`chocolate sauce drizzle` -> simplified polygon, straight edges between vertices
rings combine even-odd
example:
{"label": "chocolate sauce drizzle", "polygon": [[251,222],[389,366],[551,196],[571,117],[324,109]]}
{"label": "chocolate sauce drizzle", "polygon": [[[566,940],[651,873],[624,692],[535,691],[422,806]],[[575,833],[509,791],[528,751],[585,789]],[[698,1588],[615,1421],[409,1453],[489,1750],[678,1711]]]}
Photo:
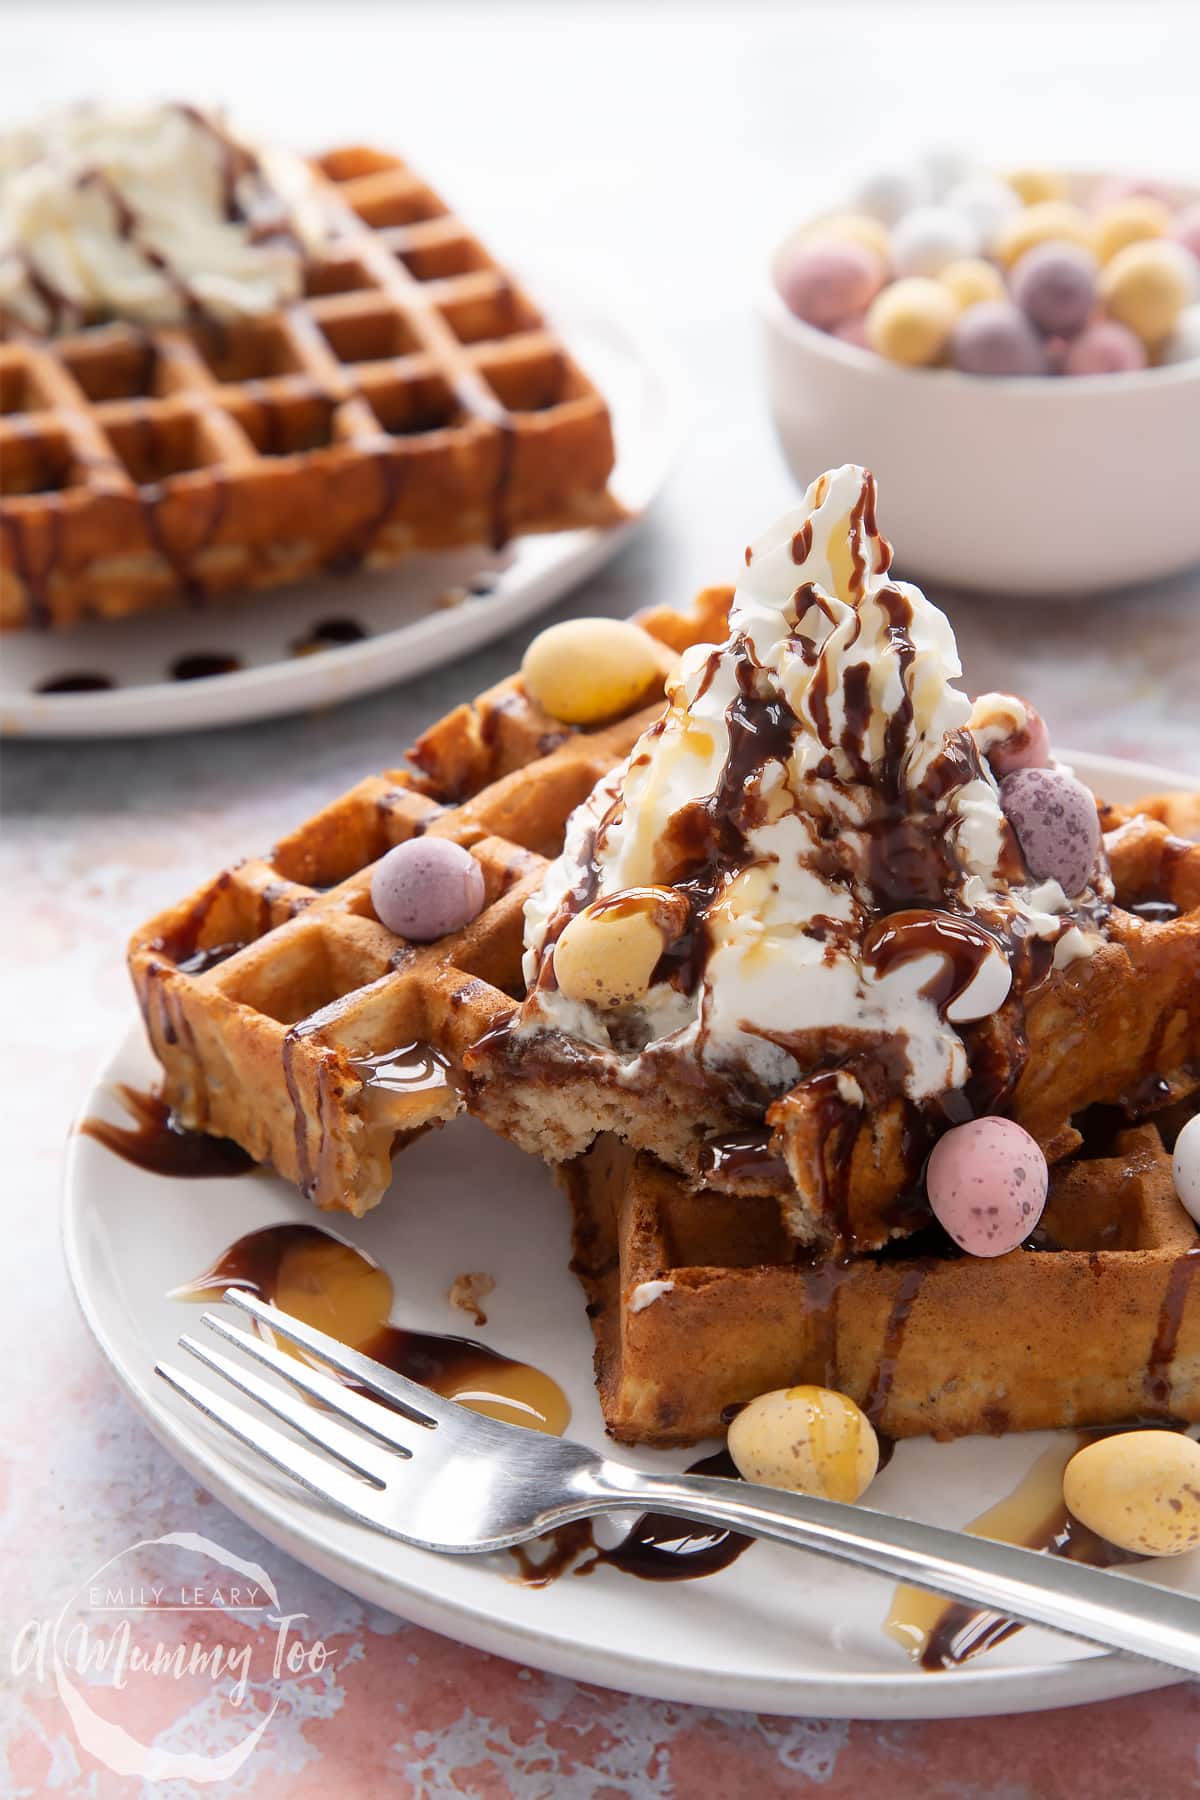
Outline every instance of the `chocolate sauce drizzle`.
{"label": "chocolate sauce drizzle", "polygon": [[[524,1585],[544,1587],[568,1572],[585,1577],[603,1564],[643,1580],[665,1582],[699,1579],[729,1567],[755,1540],[719,1526],[708,1527],[652,1511],[640,1515],[617,1546],[605,1549],[596,1542],[592,1520],[579,1521],[559,1528],[538,1541],[537,1555],[528,1546],[516,1546],[510,1551]],[[728,1452],[722,1449],[691,1464],[686,1473],[737,1479],[739,1474]]]}
{"label": "chocolate sauce drizzle", "polygon": [[178,1124],[162,1096],[121,1083],[114,1090],[134,1124],[125,1127],[97,1116],[86,1117],[77,1129],[142,1171],[171,1178],[218,1178],[244,1174],[255,1166],[252,1158],[233,1141],[186,1130]]}

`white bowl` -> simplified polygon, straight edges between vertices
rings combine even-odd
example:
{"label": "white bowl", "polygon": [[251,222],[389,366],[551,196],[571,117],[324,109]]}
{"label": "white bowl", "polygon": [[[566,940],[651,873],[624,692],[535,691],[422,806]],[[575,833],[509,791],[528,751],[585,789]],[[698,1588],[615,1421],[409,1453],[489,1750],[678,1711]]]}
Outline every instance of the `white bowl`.
{"label": "white bowl", "polygon": [[772,410],[787,460],[802,485],[822,471],[848,461],[867,465],[879,480],[881,524],[897,546],[900,569],[959,587],[1061,598],[1165,577],[1200,561],[1200,508],[1195,493],[1200,464],[1200,360],[1125,374],[1075,378],[984,378],[951,371],[904,368],[807,325],[789,312],[775,284],[780,263],[799,234],[793,232],[773,255],[761,302]]}

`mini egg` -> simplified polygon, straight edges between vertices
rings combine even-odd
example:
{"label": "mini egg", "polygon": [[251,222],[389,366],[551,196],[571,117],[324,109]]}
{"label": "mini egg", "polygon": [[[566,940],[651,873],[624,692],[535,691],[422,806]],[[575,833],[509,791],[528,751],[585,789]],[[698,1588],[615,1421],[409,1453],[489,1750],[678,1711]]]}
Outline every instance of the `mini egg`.
{"label": "mini egg", "polygon": [[891,233],[891,263],[899,277],[935,276],[949,264],[977,255],[982,246],[979,230],[968,217],[943,206],[917,208],[897,221]]}
{"label": "mini egg", "polygon": [[1029,206],[1017,214],[999,231],[992,247],[997,260],[1006,268],[1012,266],[1031,249],[1044,242],[1059,240],[1090,247],[1090,221],[1082,209],[1061,200],[1048,200],[1039,204]]}
{"label": "mini egg", "polygon": [[975,702],[969,724],[971,731],[981,731],[993,722],[1007,724],[1011,719],[1013,727],[1007,736],[989,746],[986,752],[987,760],[997,780],[1019,769],[1050,766],[1051,758],[1049,734],[1043,718],[1027,700],[1002,694],[986,694]]}
{"label": "mini egg", "polygon": [[948,265],[937,273],[937,281],[946,287],[962,310],[985,301],[1006,299],[1006,290],[1003,280],[995,265],[981,258],[965,258]]}
{"label": "mini egg", "polygon": [[1079,1450],[1066,1466],[1063,1477],[1063,1498],[1070,1513],[1090,1530],[1130,1554],[1155,1557],[1180,1554],[1200,1547],[1200,1443],[1175,1431],[1158,1429],[1117,1433],[1101,1438]]}
{"label": "mini egg", "polygon": [[1127,326],[1150,347],[1159,346],[1170,334],[1180,313],[1193,297],[1193,280],[1184,260],[1186,253],[1174,241],[1153,240],[1134,243],[1119,251],[1103,268],[1100,278],[1100,295],[1108,316]]}
{"label": "mini egg", "polygon": [[1096,255],[1103,264],[1128,244],[1167,235],[1172,225],[1172,213],[1162,200],[1144,196],[1130,196],[1108,206],[1095,215],[1092,228],[1092,242]]}
{"label": "mini egg", "polygon": [[1012,187],[1003,181],[988,177],[975,177],[953,187],[944,198],[947,208],[968,218],[974,226],[984,249],[990,249],[1000,231],[1021,211],[1022,202]]}
{"label": "mini egg", "polygon": [[867,341],[873,350],[892,361],[912,366],[928,365],[939,360],[945,349],[957,317],[957,307],[949,291],[931,278],[911,277],[894,282],[877,295],[867,312],[865,326]]}
{"label": "mini egg", "polygon": [[1009,186],[1016,192],[1024,206],[1031,207],[1043,203],[1065,199],[1068,192],[1067,178],[1059,172],[1042,169],[1025,168],[1010,172],[1005,178]]}
{"label": "mini egg", "polygon": [[1172,193],[1167,185],[1153,178],[1110,176],[1097,183],[1088,198],[1089,208],[1096,214],[1132,198],[1152,198],[1170,206],[1172,202]]}
{"label": "mini egg", "polygon": [[862,1496],[878,1471],[879,1444],[873,1427],[853,1400],[838,1391],[816,1386],[798,1386],[761,1394],[736,1414],[728,1430],[728,1450],[741,1475],[749,1482],[851,1504]]}
{"label": "mini egg", "polygon": [[1200,359],[1200,304],[1193,304],[1186,307],[1179,315],[1171,332],[1161,348],[1161,362],[1172,364]]}
{"label": "mini egg", "polygon": [[1080,895],[1094,871],[1100,843],[1100,828],[1096,801],[1091,791],[1073,776],[1059,768],[1021,768],[1004,777],[1000,791],[1001,806],[1015,832],[1030,873],[1040,880],[1057,880],[1068,896]]}
{"label": "mini egg", "polygon": [[1017,262],[1011,273],[1011,297],[1041,332],[1069,337],[1081,329],[1094,309],[1097,290],[1097,262],[1092,252],[1078,244],[1048,241],[1032,248]]}
{"label": "mini egg", "polygon": [[929,189],[935,199],[943,199],[954,187],[962,185],[972,178],[978,168],[975,160],[970,154],[951,145],[934,145],[918,158],[918,167],[928,183]]}
{"label": "mini egg", "polygon": [[663,658],[654,641],[636,625],[626,621],[596,617],[566,620],[537,633],[525,652],[521,670],[526,692],[551,716],[568,724],[586,725],[621,716],[662,686]]}
{"label": "mini egg", "polygon": [[1171,232],[1171,238],[1185,249],[1200,262],[1200,201],[1182,210],[1175,218]]}
{"label": "mini egg", "polygon": [[855,243],[876,256],[885,269],[890,259],[890,232],[882,222],[869,214],[861,212],[842,212],[819,221],[804,237],[804,243],[814,243],[826,238]]}
{"label": "mini egg", "polygon": [[790,253],[779,270],[779,290],[790,311],[806,323],[827,330],[847,316],[864,310],[882,286],[887,275],[881,259],[858,242],[822,238],[800,243]]}
{"label": "mini egg", "polygon": [[625,890],[592,903],[568,922],[553,947],[553,969],[558,988],[568,1000],[601,1007],[615,1007],[641,999],[649,989],[656,965],[669,944],[675,941],[686,926],[689,915],[686,897],[672,889],[644,887]]}
{"label": "mini egg", "polygon": [[864,350],[871,349],[866,331],[866,314],[858,314],[842,321],[833,328],[832,335],[840,341]]}
{"label": "mini egg", "polygon": [[918,170],[893,169],[879,171],[863,180],[854,191],[851,201],[854,209],[868,214],[890,226],[904,214],[932,199],[931,187],[926,176]]}
{"label": "mini egg", "polygon": [[1067,377],[1130,372],[1146,368],[1148,358],[1140,337],[1115,320],[1100,318],[1087,325],[1068,345],[1063,361],[1063,372]]}
{"label": "mini egg", "polygon": [[1200,1224],[1200,1112],[1185,1123],[1176,1138],[1172,1169],[1175,1188],[1180,1201],[1193,1220]]}
{"label": "mini egg", "polygon": [[968,308],[958,319],[953,330],[950,348],[954,366],[964,372],[978,376],[1008,377],[1045,375],[1049,368],[1047,353],[1033,325],[1020,308],[1008,301],[987,301]]}
{"label": "mini egg", "polygon": [[926,1166],[926,1190],[930,1208],[950,1237],[969,1255],[993,1258],[1017,1249],[1037,1226],[1045,1206],[1048,1184],[1047,1160],[1034,1138],[1013,1120],[988,1116],[951,1129],[936,1143]]}
{"label": "mini egg", "polygon": [[391,932],[414,942],[431,942],[464,927],[480,914],[486,897],[483,870],[471,853],[450,839],[425,835],[397,845],[377,862],[372,872],[370,890],[376,916]]}

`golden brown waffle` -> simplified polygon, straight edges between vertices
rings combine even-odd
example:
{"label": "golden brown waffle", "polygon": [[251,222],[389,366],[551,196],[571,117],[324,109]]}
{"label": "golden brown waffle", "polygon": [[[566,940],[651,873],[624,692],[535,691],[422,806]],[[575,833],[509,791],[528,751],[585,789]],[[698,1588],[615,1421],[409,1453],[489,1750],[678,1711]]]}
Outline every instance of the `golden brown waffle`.
{"label": "golden brown waffle", "polygon": [[[411,752],[418,768],[391,771],[365,781],[276,845],[268,856],[242,862],[140,929],[130,946],[130,966],[153,1049],[164,1067],[166,1099],[183,1125],[235,1140],[296,1184],[320,1206],[361,1213],[379,1201],[390,1180],[390,1153],[404,1136],[453,1116],[460,1104],[454,1082],[467,1048],[512,1013],[521,987],[522,905],[561,843],[566,818],[648,724],[653,706],[593,731],[570,729],[548,718],[512,679],[438,723]],[[371,865],[393,845],[424,830],[469,845],[484,870],[487,904],[466,930],[426,947],[405,944],[375,919],[369,899]],[[678,648],[719,631],[726,591],[702,595],[690,616],[664,609],[642,620],[666,670]]]}
{"label": "golden brown waffle", "polygon": [[318,572],[391,565],[413,551],[502,542],[519,533],[609,524],[623,515],[605,487],[615,459],[608,407],[536,308],[439,197],[399,159],[368,148],[333,150],[315,163],[337,230],[323,258],[307,267],[307,295],[276,314],[226,327],[144,330],[108,324],[47,341],[21,334],[0,353],[0,627],[66,627],[89,615],[113,616],[291,581]]}
{"label": "golden brown waffle", "polygon": [[[795,1211],[787,1170],[825,1168],[844,1188],[864,1243],[905,1177],[887,1160],[894,1120],[883,1110],[839,1170],[840,1142],[821,1140],[798,1093],[777,1103],[777,1136],[764,1155],[707,1157],[706,1140],[737,1121],[702,1115],[695,1088],[666,1079],[650,1104],[603,1078],[586,1057],[573,1066],[529,1056],[514,1072],[476,1043],[513,1019],[521,992],[522,906],[561,844],[566,818],[654,716],[652,707],[593,732],[566,728],[539,709],[513,677],[433,725],[410,753],[414,768],[384,773],[359,785],[260,858],[245,861],[141,929],[131,943],[131,967],[153,1046],[166,1071],[166,1096],[184,1125],[232,1138],[301,1187],[318,1205],[362,1212],[383,1196],[395,1137],[454,1115],[464,1075],[471,1109],[524,1147],[559,1159],[577,1153],[602,1127],[629,1134],[702,1184],[743,1196],[766,1195]],[[1200,986],[1200,851],[1132,811],[1110,841],[1119,897],[1136,904],[1165,884],[1178,898],[1181,916],[1166,921],[1118,916],[1112,947],[1086,965],[1092,985],[1082,990],[1069,970],[1036,1015],[1020,1103],[1056,1158],[1076,1146],[1070,1115],[1096,1099],[1158,1106],[1196,1079],[1183,1055],[1200,1019],[1193,997]],[[488,905],[468,931],[427,947],[405,945],[374,919],[369,898],[370,867],[391,845],[425,829],[471,846],[484,868]],[[685,614],[662,608],[641,621],[665,655],[724,636],[730,590],[711,589]],[[1106,1028],[1087,1029],[1093,1001]],[[391,1056],[393,1069],[382,1077],[372,1060]]]}
{"label": "golden brown waffle", "polygon": [[1081,1153],[1055,1170],[1036,1248],[992,1259],[959,1256],[943,1237],[925,1253],[799,1262],[773,1202],[691,1190],[678,1175],[606,1137],[562,1172],[575,1212],[575,1267],[586,1289],[595,1336],[597,1380],[608,1430],[627,1444],[682,1445],[725,1432],[729,1410],[766,1391],[799,1383],[825,1384],[852,1396],[882,1432],[897,1439],[926,1433],[939,1438],[1167,1416],[1200,1420],[1200,1234],[1174,1195],[1169,1158],[1153,1124],[1119,1132],[1098,1154]]}

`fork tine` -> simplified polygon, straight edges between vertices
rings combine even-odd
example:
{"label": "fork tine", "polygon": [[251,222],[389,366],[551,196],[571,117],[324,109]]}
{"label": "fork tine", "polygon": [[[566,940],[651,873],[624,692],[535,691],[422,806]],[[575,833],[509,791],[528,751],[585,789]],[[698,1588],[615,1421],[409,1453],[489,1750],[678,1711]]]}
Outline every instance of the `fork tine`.
{"label": "fork tine", "polygon": [[275,1386],[220,1352],[186,1335],[179,1339],[179,1346],[275,1417],[291,1427],[358,1476],[380,1489],[387,1485],[387,1465],[380,1465],[383,1454],[359,1436],[289,1392]]}
{"label": "fork tine", "polygon": [[357,1381],[372,1392],[395,1403],[402,1412],[419,1424],[429,1426],[463,1421],[463,1409],[454,1402],[435,1395],[427,1389],[272,1305],[265,1304],[243,1289],[229,1288],[222,1297],[225,1302],[248,1314],[275,1333],[311,1352],[333,1368]]}
{"label": "fork tine", "polygon": [[341,1473],[336,1466],[223,1395],[216,1394],[181,1369],[162,1361],[156,1363],[154,1373],[205,1417],[289,1479],[300,1484],[317,1499],[329,1502],[363,1521],[394,1536],[399,1535],[376,1502],[378,1487]]}
{"label": "fork tine", "polygon": [[262,1338],[211,1312],[203,1313],[200,1323],[267,1367],[334,1414],[357,1425],[392,1452],[409,1458],[428,1429],[384,1406]]}

